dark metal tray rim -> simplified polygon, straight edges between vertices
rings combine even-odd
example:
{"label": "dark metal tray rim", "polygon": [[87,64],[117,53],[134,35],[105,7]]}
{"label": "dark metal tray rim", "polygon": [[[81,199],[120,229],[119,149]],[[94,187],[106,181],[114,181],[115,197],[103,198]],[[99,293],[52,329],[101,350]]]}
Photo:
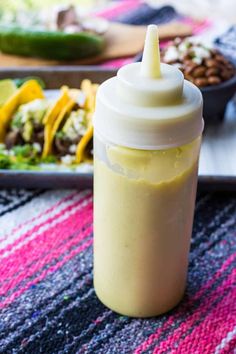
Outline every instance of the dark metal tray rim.
{"label": "dark metal tray rim", "polygon": [[[0,187],[11,188],[17,187],[24,188],[73,188],[81,189],[88,188],[93,188],[93,173],[89,172],[65,171],[39,171],[1,170],[0,168]],[[229,190],[236,189],[236,176],[223,176],[221,175],[217,176],[199,175],[198,180],[198,188],[202,190]]]}

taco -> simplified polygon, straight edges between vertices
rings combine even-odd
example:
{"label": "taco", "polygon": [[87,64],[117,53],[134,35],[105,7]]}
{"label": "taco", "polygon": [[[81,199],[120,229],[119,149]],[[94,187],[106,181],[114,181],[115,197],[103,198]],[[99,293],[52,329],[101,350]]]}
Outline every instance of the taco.
{"label": "taco", "polygon": [[42,155],[44,158],[48,156],[51,152],[52,133],[53,127],[57,118],[61,113],[67,105],[68,101],[70,100],[68,87],[64,85],[61,89],[61,93],[59,98],[56,102],[47,113],[44,118],[43,121],[44,127],[45,125],[44,132],[44,141],[45,141],[43,149]]}
{"label": "taco", "polygon": [[51,130],[50,128],[58,115],[61,102],[65,104],[68,99],[66,88],[63,88],[61,97],[56,102],[46,99],[40,86],[35,80],[30,80],[24,84],[8,102],[4,106],[0,111],[1,127],[0,131],[2,140],[8,150],[16,147],[28,145],[27,151],[30,158],[32,154],[41,155],[45,145],[47,145],[48,136],[47,132]]}
{"label": "taco", "polygon": [[84,94],[86,98],[85,103],[85,110],[87,113],[87,120],[88,122],[86,134],[83,136],[80,142],[77,147],[76,154],[76,162],[79,163],[82,161],[86,161],[91,162],[93,159],[93,129],[92,118],[94,113],[95,107],[96,95],[99,84],[93,84],[88,80],[84,80],[81,85],[81,89]]}
{"label": "taco", "polygon": [[93,84],[88,80],[84,80],[81,85],[81,90],[73,89],[69,90],[69,96],[70,98],[61,110],[57,118],[52,126],[51,134],[50,147],[49,151],[44,151],[44,157],[48,153],[52,153],[62,162],[68,164],[75,163],[79,163],[82,161],[92,160],[92,148],[93,150],[92,141],[93,134],[92,121],[92,115],[94,110],[96,89],[97,89],[97,85]]}
{"label": "taco", "polygon": [[32,101],[35,99],[44,99],[44,95],[42,90],[39,84],[35,80],[31,80],[22,85],[22,87],[15,92],[0,109],[0,142],[3,143],[11,120],[16,112],[20,106]]}

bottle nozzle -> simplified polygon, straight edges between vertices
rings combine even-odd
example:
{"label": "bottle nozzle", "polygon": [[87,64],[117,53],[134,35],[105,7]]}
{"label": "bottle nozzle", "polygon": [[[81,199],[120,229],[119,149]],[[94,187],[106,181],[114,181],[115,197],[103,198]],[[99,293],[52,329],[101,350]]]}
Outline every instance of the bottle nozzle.
{"label": "bottle nozzle", "polygon": [[160,65],[160,56],[159,45],[158,30],[156,25],[148,25],[147,29],[144,47],[142,60],[141,65],[141,76],[149,78],[160,78],[161,76]]}

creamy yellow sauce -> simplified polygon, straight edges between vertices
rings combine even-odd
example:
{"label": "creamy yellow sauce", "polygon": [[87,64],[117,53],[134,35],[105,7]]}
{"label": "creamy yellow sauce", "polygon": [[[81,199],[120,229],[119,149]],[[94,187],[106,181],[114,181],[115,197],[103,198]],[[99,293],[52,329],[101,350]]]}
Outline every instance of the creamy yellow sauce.
{"label": "creamy yellow sauce", "polygon": [[116,312],[130,316],[145,317],[157,315],[167,311],[176,305],[180,301],[185,288],[188,260],[188,254],[192,227],[197,179],[197,163],[200,138],[193,143],[182,148],[156,152],[135,150],[118,147],[111,147],[107,149],[108,164],[95,157],[94,163],[95,173],[94,193],[95,197],[94,226],[94,279],[95,291],[102,302]]}

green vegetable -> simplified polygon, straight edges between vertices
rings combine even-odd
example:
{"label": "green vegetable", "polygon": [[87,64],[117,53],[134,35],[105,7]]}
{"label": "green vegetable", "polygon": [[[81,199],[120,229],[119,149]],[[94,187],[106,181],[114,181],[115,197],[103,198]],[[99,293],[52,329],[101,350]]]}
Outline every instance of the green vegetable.
{"label": "green vegetable", "polygon": [[10,167],[11,170],[39,170],[41,169],[37,166],[28,164],[28,162],[19,162],[15,161],[17,162],[12,163]]}
{"label": "green vegetable", "polygon": [[62,139],[66,136],[65,135],[64,131],[60,130],[61,131],[56,132],[56,134],[55,134],[58,139]]}
{"label": "green vegetable", "polygon": [[70,34],[58,31],[48,31],[28,29],[12,26],[2,26],[0,28],[0,50],[5,53],[31,57],[40,57],[50,59],[66,60],[86,58],[97,54],[101,52],[104,45],[104,41],[103,37],[85,32]]}
{"label": "green vegetable", "polygon": [[28,120],[24,125],[24,130],[23,128],[22,136],[25,142],[29,142],[33,133],[33,125],[32,121]]}
{"label": "green vegetable", "polygon": [[13,147],[12,150],[13,151],[15,156],[18,157],[29,157],[32,151],[32,148],[30,144],[26,144],[24,145],[18,145]]}
{"label": "green vegetable", "polygon": [[9,169],[11,165],[11,163],[10,158],[6,155],[0,155],[0,169]]}
{"label": "green vegetable", "polygon": [[10,125],[11,128],[15,128],[19,129],[23,126],[22,119],[22,113],[18,111],[18,112],[15,113],[11,122]]}
{"label": "green vegetable", "polygon": [[12,157],[10,169],[33,169],[38,168],[37,166],[40,162],[40,157],[38,156],[38,152],[36,151],[32,145],[28,144],[20,146],[21,145],[19,145],[12,148],[11,151],[13,151],[14,156]]}
{"label": "green vegetable", "polygon": [[48,156],[41,159],[42,164],[43,163],[55,163],[57,162],[57,158],[55,156],[51,155]]}
{"label": "green vegetable", "polygon": [[16,92],[17,88],[15,84],[14,80],[8,79],[3,79],[5,80],[0,80],[0,106],[1,106]]}

